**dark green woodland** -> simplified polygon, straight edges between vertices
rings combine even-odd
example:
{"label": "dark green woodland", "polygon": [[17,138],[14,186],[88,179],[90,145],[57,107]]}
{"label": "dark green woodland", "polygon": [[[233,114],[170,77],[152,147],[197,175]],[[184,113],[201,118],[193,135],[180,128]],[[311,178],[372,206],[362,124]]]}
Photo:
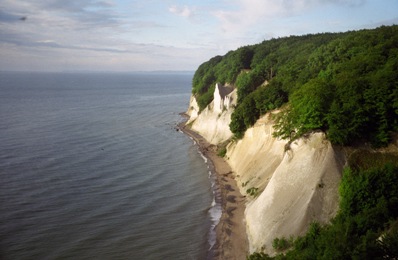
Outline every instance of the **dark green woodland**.
{"label": "dark green woodland", "polygon": [[398,26],[384,26],[374,29],[338,33],[327,33],[299,36],[293,36],[268,40],[256,45],[242,47],[223,56],[217,56],[200,65],[193,78],[193,92],[201,111],[212,101],[215,83],[228,84],[237,87],[238,103],[231,118],[230,128],[237,138],[243,137],[246,129],[253,125],[259,117],[268,112],[278,109],[280,113],[275,113],[275,136],[291,141],[313,131],[323,131],[332,144],[345,148],[351,145],[339,190],[340,200],[339,211],[330,224],[324,225],[313,223],[304,237],[275,238],[273,245],[278,254],[273,258],[262,252],[252,253],[247,259],[398,259],[398,154],[397,149],[384,150],[375,148],[385,147],[397,138],[398,126]]}
{"label": "dark green woodland", "polygon": [[337,33],[327,33],[299,36],[293,36],[269,40],[256,45],[242,47],[223,56],[217,56],[199,66],[193,78],[193,91],[201,111],[212,101],[215,83],[230,84],[237,87],[238,95],[238,104],[232,117],[230,129],[238,138],[243,136],[246,129],[254,124],[261,115],[277,108],[283,108],[283,112],[278,115],[275,134],[279,137],[294,139],[310,131],[323,129],[332,143],[344,145],[351,144],[357,141],[367,141],[377,147],[386,145],[391,139],[391,132],[396,132],[398,128],[398,26],[384,26],[376,29]]}

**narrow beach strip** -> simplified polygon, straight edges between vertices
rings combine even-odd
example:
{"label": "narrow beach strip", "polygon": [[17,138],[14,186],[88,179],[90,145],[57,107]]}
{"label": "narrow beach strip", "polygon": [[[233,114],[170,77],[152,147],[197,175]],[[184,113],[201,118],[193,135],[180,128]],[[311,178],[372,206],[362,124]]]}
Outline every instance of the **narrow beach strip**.
{"label": "narrow beach strip", "polygon": [[225,160],[217,155],[217,151],[216,146],[209,143],[201,136],[187,126],[184,121],[178,125],[178,129],[195,140],[200,152],[210,161],[210,169],[216,177],[217,193],[215,196],[219,196],[222,212],[218,225],[216,227],[216,241],[210,252],[210,259],[218,259],[222,260],[231,259],[246,259],[248,252],[248,244],[244,219],[245,203],[245,197],[240,193],[231,168]]}

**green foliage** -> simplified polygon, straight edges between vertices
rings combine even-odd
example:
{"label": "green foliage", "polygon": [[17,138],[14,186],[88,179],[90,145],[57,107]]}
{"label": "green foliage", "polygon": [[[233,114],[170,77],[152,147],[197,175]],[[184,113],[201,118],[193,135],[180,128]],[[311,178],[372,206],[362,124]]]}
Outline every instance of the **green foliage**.
{"label": "green foliage", "polygon": [[234,133],[237,138],[242,138],[246,129],[253,125],[256,121],[259,115],[259,111],[256,108],[256,103],[253,95],[250,95],[250,97],[245,99],[243,103],[235,109],[235,110],[231,117],[230,129]]}
{"label": "green foliage", "polygon": [[395,152],[380,152],[372,151],[365,149],[359,149],[350,154],[347,162],[349,167],[354,171],[365,170],[369,170],[375,168],[381,167],[388,163],[392,164],[398,167],[398,154]]}
{"label": "green foliage", "polygon": [[246,190],[246,192],[247,194],[253,197],[256,197],[258,194],[258,188],[254,187],[252,187]]}
{"label": "green foliage", "polygon": [[225,157],[226,153],[227,153],[227,151],[226,147],[222,147],[218,152],[217,155],[221,157]]}
{"label": "green foliage", "polygon": [[[282,111],[274,116],[275,123],[274,126],[275,131],[273,134],[274,137],[279,137],[283,139],[289,139],[289,141],[291,141],[295,139],[297,135],[296,133],[296,129],[294,112],[289,106]],[[290,147],[291,146],[287,146],[286,148],[285,146],[285,151],[289,149]]]}
{"label": "green foliage", "polygon": [[262,252],[254,252],[254,253],[248,256],[247,255],[247,260],[264,260],[275,259],[269,256],[269,255]]}
{"label": "green foliage", "polygon": [[[388,163],[383,166],[375,167],[368,169],[355,170],[348,168],[344,169],[343,178],[339,190],[341,199],[339,212],[330,225],[321,226],[317,223],[312,223],[306,235],[295,239],[291,250],[284,255],[278,255],[277,259],[382,259],[386,258],[396,259],[398,254],[398,166]],[[256,258],[260,259],[270,259],[268,258]],[[280,243],[279,239],[276,244]]]}
{"label": "green foliage", "polygon": [[235,137],[239,139],[243,137],[245,132],[247,128],[245,124],[244,115],[243,109],[240,109],[240,107],[237,107],[234,112],[231,116],[231,122],[229,125],[231,132],[235,134]]}
{"label": "green foliage", "polygon": [[275,135],[284,138],[288,138],[292,139],[314,129],[324,129],[326,125],[325,115],[330,105],[329,103],[333,94],[333,87],[329,86],[327,82],[322,79],[317,78],[309,81],[298,90],[291,95],[290,102],[290,109],[287,110],[278,117],[275,127]]}
{"label": "green foliage", "polygon": [[288,240],[284,237],[280,238],[276,238],[274,239],[272,244],[273,248],[277,251],[284,251],[290,248],[292,245],[293,238],[289,240]]}
{"label": "green foliage", "polygon": [[[398,132],[398,26],[385,26],[372,30],[353,31],[342,33],[295,36],[268,40],[256,45],[242,47],[223,56],[217,56],[202,64],[195,74],[193,81],[193,94],[197,97],[200,110],[212,101],[215,82],[234,84],[237,88],[238,96],[238,105],[232,117],[231,130],[237,137],[242,137],[247,128],[253,125],[260,116],[289,102],[289,109],[278,118],[276,136],[283,138],[295,138],[309,131],[320,129],[326,132],[331,143],[345,145],[359,141],[370,141],[374,147],[385,146],[391,139],[391,132]],[[261,85],[266,81],[270,83],[266,86]]]}
{"label": "green foliage", "polygon": [[287,101],[287,95],[281,88],[279,84],[273,83],[266,86],[262,86],[251,92],[235,110],[231,117],[231,121],[230,126],[231,132],[235,134],[235,136],[239,138],[243,137],[245,131],[255,123],[260,116],[271,110],[281,106]]}
{"label": "green foliage", "polygon": [[269,85],[260,87],[252,94],[256,104],[256,108],[261,116],[262,115],[270,111],[280,107],[287,102],[288,98],[288,94],[282,89],[282,86],[275,81],[272,81]]}
{"label": "green foliage", "polygon": [[194,75],[192,84],[193,86],[192,93],[198,96],[199,96],[207,92],[211,85],[216,79],[213,68],[215,66],[222,60],[222,56],[217,56],[200,65],[198,69],[196,71]]}
{"label": "green foliage", "polygon": [[389,259],[398,259],[398,221],[394,221],[391,225],[390,229],[383,234],[377,241],[377,243],[379,247],[383,253],[384,256],[388,256]]}
{"label": "green foliage", "polygon": [[[363,221],[370,221],[372,224],[367,223],[366,228],[373,228],[377,230],[379,223],[383,223],[389,219],[384,219],[391,212],[394,217],[398,217],[398,167],[396,167],[391,164],[387,164],[382,168],[377,168],[361,171],[354,171],[349,168],[345,169],[343,176],[342,182],[339,189],[340,195],[343,199],[340,204],[340,215],[344,217],[354,215],[358,215],[361,213],[368,213],[365,220],[357,221],[357,223],[363,225]],[[357,226],[359,229],[361,226]]]}
{"label": "green foliage", "polygon": [[257,70],[252,70],[254,71],[247,72],[243,72],[238,75],[235,85],[237,86],[238,90],[237,92],[238,96],[238,103],[241,103],[245,98],[246,97],[257,88],[265,81],[265,76],[263,71]]}
{"label": "green foliage", "polygon": [[207,91],[208,92],[203,93],[202,95],[198,95],[196,99],[200,110],[203,110],[207,105],[207,104],[211,102],[213,98],[213,94],[215,90],[215,86],[213,83],[212,87],[211,85]]}
{"label": "green foliage", "polygon": [[194,75],[192,83],[193,87],[192,92],[197,99],[200,110],[202,110],[212,101],[215,84],[218,82],[222,84],[235,82],[238,75],[245,69],[250,69],[250,65],[253,55],[253,51],[251,47],[241,47],[235,51],[231,51],[224,56],[217,56],[204,63],[199,66]]}
{"label": "green foliage", "polygon": [[[201,110],[212,101],[215,82],[230,83],[237,87],[238,95],[238,104],[231,118],[230,128],[237,138],[242,138],[247,128],[252,126],[261,115],[277,108],[282,108],[280,113],[275,116],[275,136],[292,140],[308,132],[319,129],[326,132],[329,139],[334,144],[347,145],[358,141],[369,142],[376,147],[384,146],[390,142],[392,133],[398,131],[398,25],[381,27],[371,30],[352,31],[343,33],[294,36],[269,40],[256,45],[242,47],[223,56],[217,56],[200,65],[193,78],[193,93],[196,97]],[[330,225],[322,226],[316,223],[312,223],[307,234],[294,240],[292,250],[283,255],[278,255],[276,259],[368,259],[397,258],[398,238],[398,155],[391,153],[375,153],[364,150],[353,153],[348,162],[349,167],[345,169],[340,187],[340,210]],[[254,252],[248,259],[271,259],[267,254]],[[258,189],[253,187],[246,192],[253,196],[257,196]],[[285,244],[283,238],[275,241],[277,248]]]}

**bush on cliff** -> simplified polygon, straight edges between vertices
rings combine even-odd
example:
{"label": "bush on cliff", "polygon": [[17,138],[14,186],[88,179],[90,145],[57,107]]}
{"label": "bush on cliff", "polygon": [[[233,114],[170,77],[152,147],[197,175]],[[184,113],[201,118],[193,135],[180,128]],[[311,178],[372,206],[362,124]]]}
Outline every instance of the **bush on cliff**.
{"label": "bush on cliff", "polygon": [[251,127],[257,120],[259,116],[268,112],[283,105],[287,100],[287,93],[282,90],[280,85],[275,82],[273,82],[266,86],[262,86],[258,88],[252,92],[244,99],[242,103],[237,106],[234,112],[231,117],[230,129],[234,133],[236,137],[241,138],[244,134],[247,128]]}
{"label": "bush on cliff", "polygon": [[[380,167],[373,167],[355,170],[349,168],[345,169],[339,191],[341,199],[339,212],[329,225],[322,226],[316,223],[311,224],[307,234],[294,240],[292,250],[284,254],[277,255],[274,259],[398,259],[398,166],[390,163]],[[248,257],[248,259],[271,259],[268,255],[261,253],[256,253]]]}

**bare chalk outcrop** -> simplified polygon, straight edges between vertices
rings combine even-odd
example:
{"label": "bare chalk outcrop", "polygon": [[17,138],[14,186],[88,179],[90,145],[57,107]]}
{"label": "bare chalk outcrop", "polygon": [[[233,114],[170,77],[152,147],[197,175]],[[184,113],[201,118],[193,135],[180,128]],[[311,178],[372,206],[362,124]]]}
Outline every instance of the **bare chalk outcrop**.
{"label": "bare chalk outcrop", "polygon": [[272,242],[276,238],[304,235],[311,223],[315,221],[326,224],[338,211],[338,190],[344,159],[342,153],[334,148],[326,139],[324,133],[312,133],[295,141],[289,145],[286,141],[276,139],[272,136],[273,126],[270,116],[266,115],[247,131],[243,139],[229,145],[227,155],[228,161],[235,174],[242,194],[252,189],[252,195],[247,194],[248,200],[245,213],[246,227],[251,251],[264,251],[271,255],[275,253],[272,247]]}
{"label": "bare chalk outcrop", "polygon": [[190,108],[186,114],[191,115],[190,119],[188,120],[188,124],[192,123],[191,129],[199,133],[211,144],[218,144],[224,142],[233,136],[233,135],[229,128],[229,125],[231,121],[231,115],[236,104],[237,97],[236,90],[228,86],[222,86],[221,84],[217,84],[215,89],[213,101],[199,114],[199,110],[195,98],[191,96]]}
{"label": "bare chalk outcrop", "polygon": [[[342,169],[345,162],[343,154],[330,143],[322,132],[311,133],[291,143],[273,137],[273,122],[271,114],[267,114],[258,120],[254,126],[248,129],[242,139],[230,142],[227,147],[226,159],[232,170],[232,174],[242,195],[246,196],[246,207],[243,220],[246,224],[246,231],[251,252],[256,251],[263,251],[271,255],[275,253],[271,243],[276,238],[304,235],[312,221],[327,223],[338,211],[338,187],[340,182]],[[214,95],[214,100],[209,106],[199,113],[195,98],[191,97],[190,108],[187,113],[190,117],[189,122],[192,130],[198,133],[210,143],[216,145],[231,139],[233,135],[229,128],[237,97],[236,90],[217,84]]]}

